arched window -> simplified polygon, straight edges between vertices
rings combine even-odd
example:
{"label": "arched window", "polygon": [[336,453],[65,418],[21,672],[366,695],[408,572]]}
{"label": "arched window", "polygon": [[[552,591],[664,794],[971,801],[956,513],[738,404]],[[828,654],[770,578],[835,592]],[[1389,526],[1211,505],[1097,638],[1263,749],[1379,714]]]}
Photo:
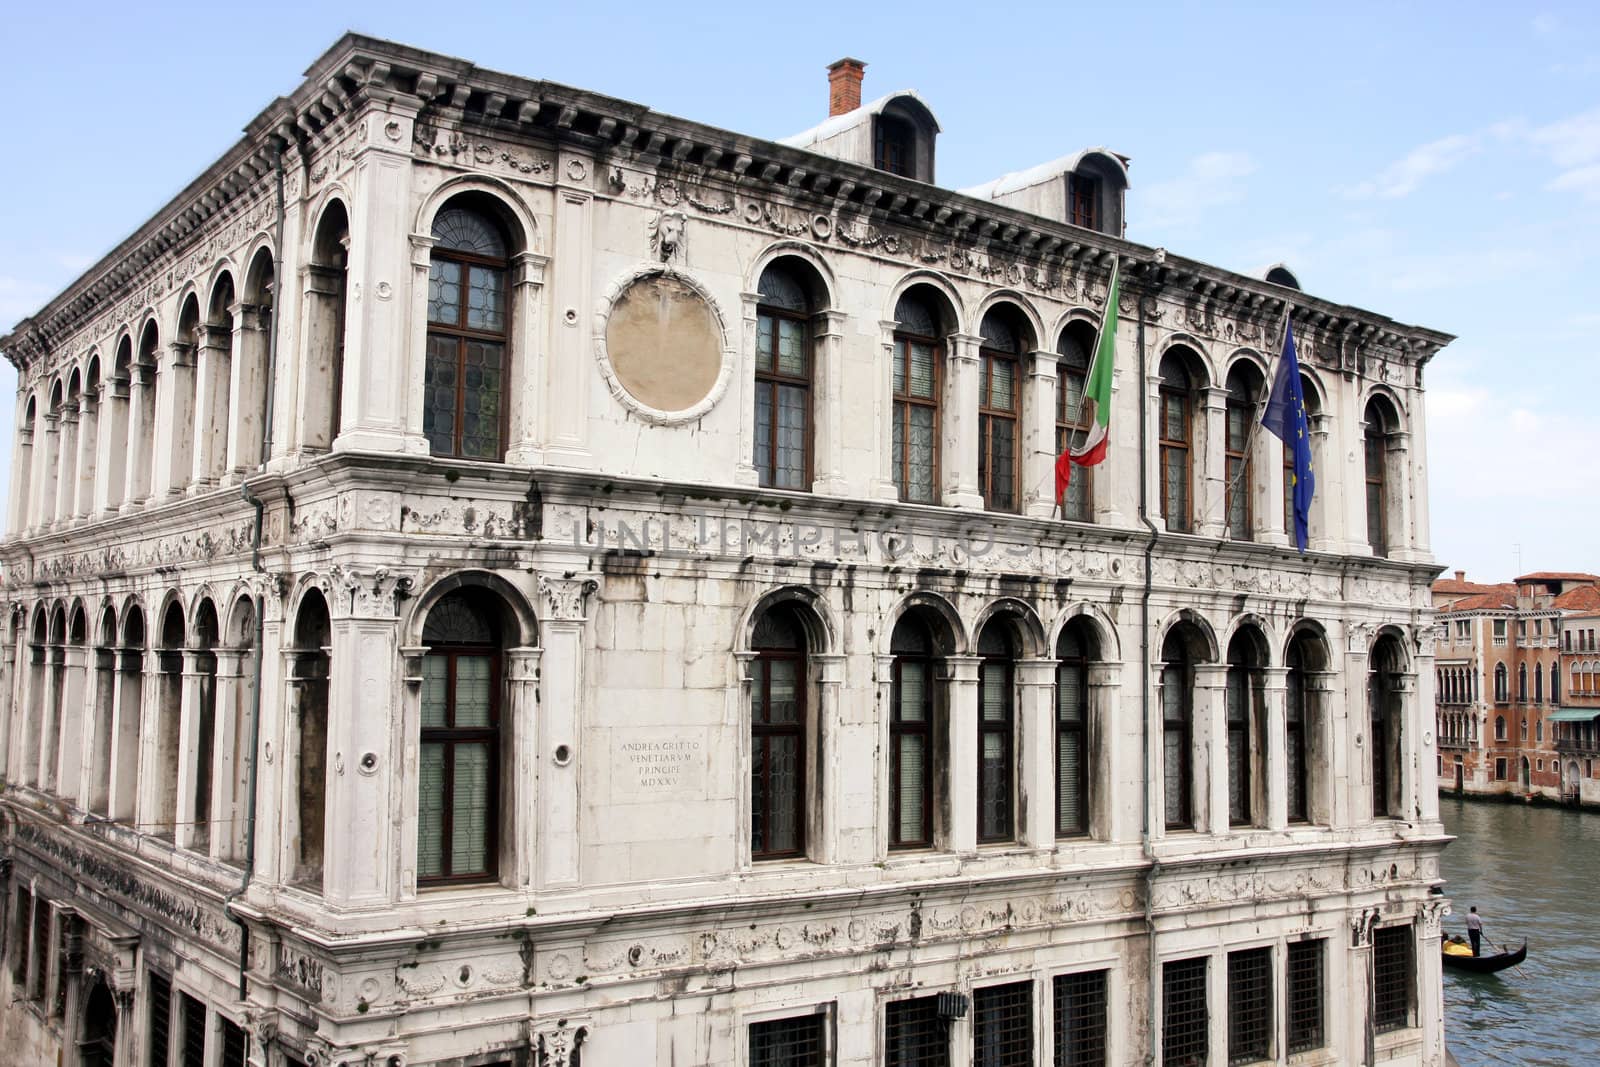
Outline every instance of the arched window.
{"label": "arched window", "polygon": [[1192,531],[1192,457],[1195,397],[1193,380],[1178,349],[1167,353],[1160,363],[1159,416],[1158,425],[1160,461],[1160,504],[1167,531],[1187,533]]}
{"label": "arched window", "polygon": [[156,759],[154,767],[157,779],[153,793],[156,802],[154,810],[143,819],[152,834],[173,840],[177,822],[183,663],[186,633],[185,619],[181,605],[175,600],[168,605],[162,618],[157,666],[158,670],[154,724],[156,732]]}
{"label": "arched window", "polygon": [[263,453],[267,398],[266,368],[276,292],[273,258],[269,249],[262,248],[256,254],[246,275],[241,311],[240,364],[237,373],[237,391],[230,401],[231,432],[226,466],[235,476],[254,471],[268,459]]}
{"label": "arched window", "polygon": [[814,311],[805,278],[782,259],[763,270],[758,285],[754,463],[763,487],[809,491],[812,481],[811,387],[813,374],[810,318]]}
{"label": "arched window", "polygon": [[227,468],[227,451],[230,428],[230,409],[235,321],[235,291],[231,275],[223,274],[218,280],[210,299],[206,322],[200,331],[196,386],[196,430],[193,481],[203,487],[219,484]]}
{"label": "arched window", "polygon": [[1503,663],[1498,663],[1495,668],[1494,675],[1494,694],[1496,703],[1505,703],[1509,701],[1509,677],[1507,669]]}
{"label": "arched window", "polygon": [[980,486],[987,510],[1018,511],[1018,425],[1021,409],[1019,384],[1022,379],[1021,360],[1026,348],[1031,346],[1025,340],[1026,325],[1014,308],[996,307],[985,314],[980,327],[979,436],[978,470]]}
{"label": "arched window", "polygon": [[1534,693],[1534,703],[1538,704],[1543,702],[1543,671],[1542,666],[1535,664],[1533,671]]}
{"label": "arched window", "polygon": [[1056,836],[1063,837],[1086,835],[1090,832],[1095,770],[1090,714],[1088,674],[1090,663],[1098,657],[1094,631],[1080,618],[1064,627],[1057,642],[1056,697]]}
{"label": "arched window", "polygon": [[129,823],[136,818],[139,768],[139,734],[144,697],[144,681],[146,666],[146,625],[143,611],[136,603],[125,611],[122,622],[120,649],[116,665],[119,693],[114,709],[116,745],[110,789],[110,819]]}
{"label": "arched window", "polygon": [[1543,722],[1542,718],[1535,721],[1535,739],[1536,743],[1542,743],[1544,739]]}
{"label": "arched window", "polygon": [[939,657],[933,629],[921,611],[910,611],[899,620],[891,636],[893,704],[890,732],[890,848],[925,848],[934,845],[935,784],[944,766],[934,742]]}
{"label": "arched window", "polygon": [[753,658],[750,682],[751,720],[751,854],[756,859],[802,855],[805,847],[807,716],[807,661],[805,633],[791,606],[781,604],[763,613],[756,622],[752,642]]}
{"label": "arched window", "polygon": [[320,590],[307,590],[296,615],[290,661],[289,687],[297,731],[293,779],[297,791],[293,825],[284,828],[293,845],[292,881],[318,890],[322,888],[326,826],[327,752],[332,636],[328,606]]}
{"label": "arched window", "polygon": [[978,732],[977,804],[978,842],[987,843],[1013,840],[1015,835],[1015,702],[1014,667],[1016,655],[1008,624],[992,620],[983,630],[979,638],[980,672],[980,699]]}
{"label": "arched window", "polygon": [[1507,740],[1506,722],[1504,715],[1495,717],[1495,740],[1502,742]]}
{"label": "arched window", "polygon": [[[169,495],[180,495],[190,485],[193,476],[196,441],[195,421],[199,414],[196,403],[198,347],[204,335],[198,298],[191,292],[181,307],[176,335],[168,344],[158,373],[157,391],[160,398],[157,446],[159,452],[155,489]],[[168,418],[173,420],[171,429],[165,424]]]}
{"label": "arched window", "polygon": [[344,205],[335,199],[326,207],[316,229],[306,280],[307,296],[305,355],[307,387],[301,394],[300,446],[314,452],[327,451],[341,431],[350,235],[348,216]]}
{"label": "arched window", "polygon": [[1252,536],[1253,469],[1248,452],[1251,443],[1252,429],[1256,421],[1262,377],[1252,364],[1240,360],[1228,374],[1225,420],[1225,510],[1228,537],[1238,540],[1250,540]]}
{"label": "arched window", "polygon": [[943,379],[943,333],[940,311],[925,287],[915,287],[900,298],[895,313],[897,325],[894,336],[892,473],[901,500],[919,503],[936,503],[938,498],[940,414]]}
{"label": "arched window", "polygon": [[1525,742],[1528,738],[1528,723],[1525,717],[1520,720],[1520,739]]}
{"label": "arched window", "polygon": [[1259,720],[1264,703],[1264,648],[1258,631],[1241,629],[1229,643],[1226,682],[1226,709],[1229,825],[1247,825],[1257,821],[1264,806],[1258,795],[1263,795],[1264,775],[1260,773],[1258,763],[1263,727]]}
{"label": "arched window", "polygon": [[1179,624],[1169,632],[1163,644],[1160,695],[1163,725],[1163,786],[1165,825],[1168,830],[1191,829],[1195,826],[1192,738],[1193,734],[1195,666],[1201,657],[1197,654],[1201,640],[1188,624]]}
{"label": "arched window", "polygon": [[1553,662],[1550,666],[1549,673],[1549,687],[1550,701],[1553,705],[1559,703],[1559,673],[1557,664]]}
{"label": "arched window", "polygon": [[[1293,442],[1284,442],[1281,446],[1283,469],[1283,517],[1284,529],[1292,539],[1295,531],[1294,504],[1294,490],[1295,468]],[[1309,423],[1313,424],[1319,413],[1318,396],[1307,377],[1301,375],[1301,392]],[[1313,434],[1313,468],[1317,468],[1316,440]],[[1312,516],[1308,516],[1308,532],[1310,525],[1310,520],[1315,511]]]}
{"label": "arched window", "polygon": [[1368,699],[1372,813],[1374,818],[1397,817],[1403,813],[1400,773],[1402,747],[1401,728],[1402,718],[1400,674],[1403,657],[1396,637],[1386,634],[1375,643],[1371,656],[1368,683]]}
{"label": "arched window", "polygon": [[1391,493],[1388,447],[1389,435],[1396,429],[1398,420],[1389,405],[1381,399],[1375,399],[1367,405],[1363,432],[1367,537],[1374,556],[1386,556],[1389,550]]}
{"label": "arched window", "polygon": [[196,611],[188,655],[188,673],[195,678],[194,725],[194,741],[192,747],[186,745],[184,755],[190,788],[189,796],[182,798],[179,841],[182,846],[205,852],[211,841],[211,821],[213,817],[212,784],[216,760],[217,720],[217,648],[219,628],[214,604],[208,599],[202,601]]}
{"label": "arched window", "polygon": [[[1093,424],[1093,417],[1084,399],[1091,352],[1095,341],[1094,329],[1087,323],[1075,320],[1064,329],[1058,343],[1056,432],[1055,453],[1058,457],[1071,446],[1082,447]],[[1094,467],[1073,466],[1068,487],[1061,502],[1062,517],[1074,521],[1093,522],[1093,491]]]}
{"label": "arched window", "polygon": [[1528,676],[1526,664],[1519,664],[1518,671],[1517,700],[1523,703],[1527,702],[1528,698]]}
{"label": "arched window", "polygon": [[506,289],[509,249],[503,229],[487,215],[465,206],[446,206],[434,219],[432,234],[434,238],[429,277],[427,354],[424,378],[424,429],[434,455],[498,461],[503,457],[509,326]]}
{"label": "arched window", "polygon": [[15,534],[33,526],[31,490],[34,459],[34,438],[35,424],[38,418],[38,404],[34,395],[28,395],[17,429],[16,459],[12,469],[12,506],[9,530]]}
{"label": "arched window", "polygon": [[147,500],[150,495],[155,461],[153,448],[155,424],[159,337],[154,320],[146,324],[142,334],[133,371],[137,398],[130,401],[128,464],[125,482],[127,489],[126,500],[137,503]]}
{"label": "arched window", "polygon": [[464,589],[448,594],[430,610],[425,625],[421,717],[417,867],[419,885],[491,880],[498,874],[501,677],[501,631],[492,596],[476,589]]}

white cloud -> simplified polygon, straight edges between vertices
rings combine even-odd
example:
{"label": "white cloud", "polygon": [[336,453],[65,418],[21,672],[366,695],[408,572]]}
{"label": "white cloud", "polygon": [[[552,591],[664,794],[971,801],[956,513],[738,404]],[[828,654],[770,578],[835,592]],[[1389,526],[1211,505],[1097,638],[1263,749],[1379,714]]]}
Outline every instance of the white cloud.
{"label": "white cloud", "polygon": [[1535,33],[1542,35],[1552,35],[1560,29],[1560,21],[1557,16],[1549,12],[1541,12],[1532,19],[1532,27]]}
{"label": "white cloud", "polygon": [[1170,230],[1192,227],[1202,221],[1207,211],[1243,199],[1244,187],[1242,180],[1257,169],[1254,161],[1246,154],[1234,152],[1209,152],[1193,158],[1181,176],[1147,185],[1139,195],[1140,207],[1137,217],[1141,229]]}
{"label": "white cloud", "polygon": [[1564,168],[1572,168],[1600,160],[1600,107],[1533,129],[1528,138],[1535,144],[1545,149],[1555,163]]}
{"label": "white cloud", "polygon": [[1479,150],[1479,138],[1475,135],[1455,134],[1421,145],[1384,169],[1373,179],[1342,189],[1343,195],[1355,199],[1397,199],[1411,194],[1429,177],[1447,172]]}
{"label": "white cloud", "polygon": [[1590,200],[1600,201],[1600,164],[1596,164],[1569,170],[1559,175],[1545,187],[1554,191],[1573,191]]}

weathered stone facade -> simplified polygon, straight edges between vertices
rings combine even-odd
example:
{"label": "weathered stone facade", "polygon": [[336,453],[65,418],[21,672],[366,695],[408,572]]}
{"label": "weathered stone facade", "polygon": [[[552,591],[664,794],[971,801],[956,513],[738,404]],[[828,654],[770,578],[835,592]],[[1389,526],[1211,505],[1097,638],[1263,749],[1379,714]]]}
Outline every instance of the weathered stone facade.
{"label": "weathered stone facade", "polygon": [[[897,1006],[946,993],[928,1030],[952,1062],[1048,1062],[1055,1042],[1093,1040],[1065,1025],[1056,980],[1098,972],[1109,1062],[1138,1063],[1179,1038],[1228,1055],[1232,964],[1265,960],[1265,1061],[1442,1064],[1437,819],[1422,367],[1450,338],[1128,242],[1068,220],[1121,220],[1120,163],[1103,152],[1054,172],[1077,216],[1032,199],[1037,175],[963,194],[933,186],[933,116],[909,94],[866,106],[796,147],[718,131],[624,102],[348,36],[170,206],[2,343],[21,375],[4,596],[4,935],[0,1059],[147,1064],[154,1046],[203,1048],[206,1064],[570,1064],[760,1062],[780,1022],[835,1064],[910,1062]],[[1101,321],[1114,265],[1122,277],[1111,447],[1075,522],[1054,519],[1051,482],[1070,339]],[[1291,307],[1312,415],[1318,483],[1306,556],[1284,536],[1282,450],[1262,433],[1233,448],[1230,390],[1265,384]],[[873,168],[873,138],[849,122],[906,123],[905,157],[927,182]],[[791,321],[800,374],[761,369]],[[774,306],[770,269],[801,280],[803,311]],[[1007,996],[1013,1059],[985,1060],[1001,1006]],[[936,337],[907,331],[915,306],[932,309]],[[781,490],[771,446],[804,482]]]}

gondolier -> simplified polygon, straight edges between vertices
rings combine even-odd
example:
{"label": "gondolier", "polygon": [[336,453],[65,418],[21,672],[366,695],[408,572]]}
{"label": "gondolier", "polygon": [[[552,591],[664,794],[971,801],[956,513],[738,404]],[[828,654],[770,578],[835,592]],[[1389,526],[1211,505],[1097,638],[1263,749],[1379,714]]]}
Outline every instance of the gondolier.
{"label": "gondolier", "polygon": [[1472,948],[1472,955],[1476,957],[1481,955],[1480,946],[1482,935],[1482,921],[1475,906],[1472,906],[1466,919],[1466,925]]}

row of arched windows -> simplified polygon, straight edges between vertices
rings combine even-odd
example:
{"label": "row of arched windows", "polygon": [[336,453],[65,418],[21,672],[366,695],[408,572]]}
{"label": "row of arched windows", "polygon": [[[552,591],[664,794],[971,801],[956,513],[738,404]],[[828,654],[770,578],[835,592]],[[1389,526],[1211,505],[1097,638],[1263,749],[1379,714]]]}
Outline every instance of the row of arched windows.
{"label": "row of arched windows", "polygon": [[[1523,663],[1517,666],[1516,702],[1544,704],[1547,678],[1550,703],[1559,702],[1559,671],[1557,663],[1550,663],[1547,672],[1543,664],[1534,663],[1530,673],[1529,664]],[[1470,678],[1464,689],[1451,672],[1443,672],[1440,677],[1441,701],[1452,703],[1473,700]],[[1505,663],[1497,663],[1494,672],[1494,702],[1499,703],[1511,703],[1510,672]],[[1573,691],[1577,693],[1577,671],[1574,667]]]}

